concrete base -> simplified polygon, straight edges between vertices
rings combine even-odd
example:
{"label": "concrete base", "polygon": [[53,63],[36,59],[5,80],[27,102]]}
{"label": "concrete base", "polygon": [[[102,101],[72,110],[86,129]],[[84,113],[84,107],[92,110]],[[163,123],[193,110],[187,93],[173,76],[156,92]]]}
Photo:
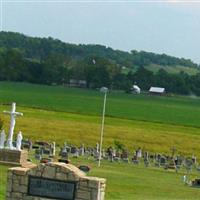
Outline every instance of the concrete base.
{"label": "concrete base", "polygon": [[28,152],[23,150],[22,151],[6,149],[0,149],[0,164],[5,165],[22,166],[27,164],[28,154]]}

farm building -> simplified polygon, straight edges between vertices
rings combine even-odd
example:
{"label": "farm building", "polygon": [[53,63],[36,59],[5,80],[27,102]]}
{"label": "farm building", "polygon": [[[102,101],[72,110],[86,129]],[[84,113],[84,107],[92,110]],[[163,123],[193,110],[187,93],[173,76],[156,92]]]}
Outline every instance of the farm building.
{"label": "farm building", "polygon": [[165,88],[157,87],[151,87],[149,90],[149,92],[150,94],[161,95],[165,94]]}
{"label": "farm building", "polygon": [[86,88],[87,84],[88,83],[84,80],[70,79],[69,82],[70,83],[66,85],[69,87],[75,87],[82,88]]}

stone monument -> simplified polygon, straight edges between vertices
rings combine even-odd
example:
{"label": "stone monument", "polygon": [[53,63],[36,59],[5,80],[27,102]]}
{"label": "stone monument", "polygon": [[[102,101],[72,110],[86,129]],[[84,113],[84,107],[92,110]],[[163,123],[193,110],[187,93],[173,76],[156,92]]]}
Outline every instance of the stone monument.
{"label": "stone monument", "polygon": [[31,168],[25,168],[17,167],[9,169],[8,174],[7,185],[6,200],[59,200],[104,200],[106,181],[104,178],[90,177],[86,176],[85,173],[80,170],[76,167],[70,164],[51,162],[53,163],[42,164],[36,165]]}
{"label": "stone monument", "polygon": [[5,144],[6,139],[6,135],[4,130],[3,129],[0,135],[0,149],[3,149]]}
{"label": "stone monument", "polygon": [[12,103],[12,107],[11,111],[2,111],[6,114],[9,114],[10,116],[10,128],[8,137],[7,142],[7,148],[9,149],[13,149],[13,138],[15,123],[16,120],[14,119],[18,116],[23,116],[23,113],[20,113],[15,111],[16,109],[16,103]]}
{"label": "stone monument", "polygon": [[11,111],[5,111],[3,112],[10,115],[10,126],[9,133],[6,145],[4,145],[4,144],[6,140],[5,132],[2,131],[0,137],[0,164],[10,165],[14,165],[21,166],[28,164],[27,162],[28,156],[28,152],[23,150],[21,150],[22,135],[21,132],[18,134],[17,138],[16,147],[13,146],[13,138],[15,123],[15,118],[18,116],[23,116],[23,113],[16,112],[16,103],[12,103],[12,107]]}

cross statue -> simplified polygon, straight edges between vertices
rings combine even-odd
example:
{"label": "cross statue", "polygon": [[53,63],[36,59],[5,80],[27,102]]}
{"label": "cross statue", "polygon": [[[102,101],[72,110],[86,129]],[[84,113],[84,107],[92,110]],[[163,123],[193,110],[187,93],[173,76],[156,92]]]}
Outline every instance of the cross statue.
{"label": "cross statue", "polygon": [[16,108],[16,103],[13,102],[12,105],[12,110],[10,111],[2,111],[6,114],[9,114],[10,116],[10,128],[8,137],[7,142],[7,148],[9,149],[13,149],[13,143],[12,145],[13,139],[14,130],[15,124],[15,120],[16,116],[23,116],[23,113],[15,112]]}

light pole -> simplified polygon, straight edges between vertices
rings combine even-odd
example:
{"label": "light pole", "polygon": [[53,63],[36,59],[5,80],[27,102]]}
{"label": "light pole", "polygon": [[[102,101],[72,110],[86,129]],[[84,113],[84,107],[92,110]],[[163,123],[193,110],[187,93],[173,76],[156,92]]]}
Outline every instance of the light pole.
{"label": "light pole", "polygon": [[102,121],[101,129],[100,140],[100,148],[98,162],[98,167],[100,167],[102,154],[102,150],[103,138],[104,129],[105,115],[106,100],[107,96],[108,88],[104,87],[103,86],[100,90],[100,92],[103,92],[104,94],[104,101],[103,106]]}

